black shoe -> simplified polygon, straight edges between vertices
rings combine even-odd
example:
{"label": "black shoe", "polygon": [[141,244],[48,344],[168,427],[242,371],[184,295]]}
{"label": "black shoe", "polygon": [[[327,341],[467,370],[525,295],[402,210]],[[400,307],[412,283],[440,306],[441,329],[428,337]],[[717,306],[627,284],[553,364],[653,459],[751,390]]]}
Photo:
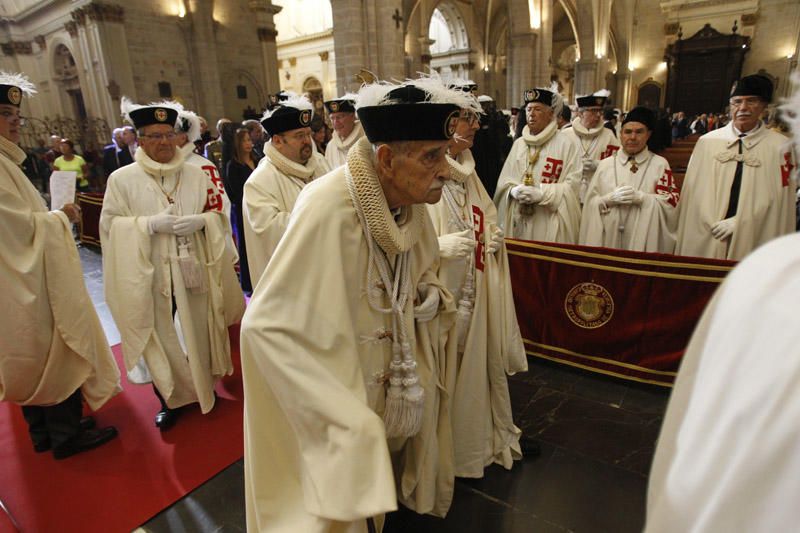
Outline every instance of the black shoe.
{"label": "black shoe", "polygon": [[165,408],[158,412],[155,418],[155,424],[161,431],[165,431],[169,429],[174,426],[176,421],[178,417],[178,413],[176,409]]}
{"label": "black shoe", "polygon": [[86,416],[81,418],[79,424],[80,430],[88,430],[96,428],[96,423],[95,419],[91,416]]}
{"label": "black shoe", "polygon": [[113,425],[105,428],[86,430],[81,432],[70,440],[53,450],[53,455],[56,460],[61,460],[81,452],[93,449],[115,438],[118,434],[117,430]]}
{"label": "black shoe", "polygon": [[538,441],[526,436],[522,436],[519,441],[523,457],[533,458],[537,457],[541,455],[541,447]]}

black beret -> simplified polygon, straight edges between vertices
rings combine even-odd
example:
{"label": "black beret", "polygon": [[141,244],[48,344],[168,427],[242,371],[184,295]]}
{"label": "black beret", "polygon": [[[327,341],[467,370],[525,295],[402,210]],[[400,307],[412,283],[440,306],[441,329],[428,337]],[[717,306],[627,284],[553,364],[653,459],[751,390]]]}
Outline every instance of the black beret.
{"label": "black beret", "polygon": [[154,105],[155,106],[146,106],[130,111],[129,116],[136,129],[140,129],[146,126],[157,124],[165,124],[174,128],[178,117],[178,111],[170,107]]}
{"label": "black beret", "polygon": [[445,103],[427,103],[428,93],[412,84],[394,89],[387,94],[386,99],[394,103],[358,108],[357,113],[369,142],[383,142],[419,140],[448,140],[453,136],[460,111],[458,105]]}
{"label": "black beret", "polygon": [[270,136],[293,130],[310,126],[313,115],[312,109],[299,109],[287,106],[279,105],[272,113],[270,117],[261,120],[261,124]]}
{"label": "black beret", "polygon": [[19,87],[12,85],[0,84],[0,104],[20,107],[22,99],[22,91]]}
{"label": "black beret", "polygon": [[649,108],[642,106],[637,106],[629,111],[622,122],[623,127],[627,122],[636,122],[644,124],[648,130],[654,130],[656,118],[654,112]]}
{"label": "black beret", "polygon": [[603,107],[609,97],[603,96],[588,95],[576,98],[576,103],[579,108],[592,107]]}
{"label": "black beret", "polygon": [[334,100],[325,101],[324,104],[327,109],[329,113],[345,112],[350,113],[355,113],[355,108],[354,101],[349,99],[332,99]]}
{"label": "black beret", "polygon": [[755,96],[760,97],[767,102],[771,102],[773,91],[773,84],[769,79],[761,75],[750,75],[742,78],[735,83],[730,95],[731,97],[738,96]]}
{"label": "black beret", "polygon": [[525,104],[539,102],[552,107],[554,94],[550,91],[545,89],[529,89],[524,92],[524,100]]}

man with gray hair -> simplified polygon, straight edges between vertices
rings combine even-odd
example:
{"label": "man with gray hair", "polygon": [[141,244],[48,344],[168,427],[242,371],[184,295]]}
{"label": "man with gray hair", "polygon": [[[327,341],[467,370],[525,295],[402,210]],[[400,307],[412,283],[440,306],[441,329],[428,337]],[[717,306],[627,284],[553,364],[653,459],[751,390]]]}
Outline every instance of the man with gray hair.
{"label": "man with gray hair", "polygon": [[560,114],[564,102],[555,83],[548,89],[538,88],[525,91],[525,113],[527,124],[522,131],[522,135],[515,141],[502,169],[494,199],[498,209],[498,221],[508,237],[531,240],[577,244],[580,222],[580,203],[578,197],[582,172],[577,146],[559,129],[555,118]]}
{"label": "man with gray hair", "polygon": [[245,397],[245,485],[248,531],[367,531],[368,523],[397,508],[397,499],[417,512],[443,516],[450,506],[454,485],[452,441],[447,399],[440,396],[451,352],[445,338],[454,321],[454,301],[434,273],[438,260],[438,239],[424,204],[438,202],[450,173],[445,156],[465,94],[441,84],[411,81],[401,85],[382,83],[361,87],[355,107],[366,135],[349,150],[346,164],[307,186],[299,196],[283,238],[254,293],[242,326],[242,357]]}
{"label": "man with gray hair", "polygon": [[125,146],[122,136],[123,132],[123,127],[117,127],[112,132],[112,142],[103,148],[103,167],[106,179],[115,170],[124,165],[121,160],[120,162],[119,153]]}
{"label": "man with gray hair", "polygon": [[272,138],[264,146],[264,157],[245,184],[243,195],[243,213],[248,265],[252,281],[257,284],[286,229],[289,217],[300,191],[311,181],[325,174],[330,170],[323,156],[313,149],[310,125],[313,115],[312,104],[304,97],[294,97],[283,101],[271,110],[266,111],[262,120],[263,127]]}

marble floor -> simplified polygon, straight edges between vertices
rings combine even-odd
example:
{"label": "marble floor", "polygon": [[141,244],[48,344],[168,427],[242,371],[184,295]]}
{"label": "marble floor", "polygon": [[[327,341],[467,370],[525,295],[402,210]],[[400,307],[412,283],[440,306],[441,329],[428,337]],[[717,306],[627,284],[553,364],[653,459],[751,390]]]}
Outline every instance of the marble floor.
{"label": "marble floor", "polygon": [[[484,478],[477,480],[457,479],[453,506],[445,519],[421,516],[403,509],[387,516],[386,533],[551,533],[559,532],[616,533],[639,532],[643,527],[648,473],[669,393],[666,389],[624,381],[537,359],[529,358],[529,372],[509,378],[515,421],[524,432],[539,439],[542,445],[542,456],[519,461],[510,472],[498,466],[489,467]],[[245,532],[243,466],[241,459],[144,524],[139,531],[156,533],[177,532]],[[111,343],[119,343],[119,335],[103,299],[101,258],[97,248],[80,247],[87,285]]]}

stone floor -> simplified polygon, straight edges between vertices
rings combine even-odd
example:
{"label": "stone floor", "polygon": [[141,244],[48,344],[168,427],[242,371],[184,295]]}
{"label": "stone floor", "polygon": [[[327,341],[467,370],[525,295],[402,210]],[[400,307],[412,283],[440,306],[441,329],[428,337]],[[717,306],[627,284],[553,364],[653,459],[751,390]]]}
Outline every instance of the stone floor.
{"label": "stone floor", "polygon": [[[479,480],[457,479],[453,506],[445,519],[417,515],[403,509],[388,516],[385,533],[434,533],[547,533],[554,532],[621,533],[641,531],[643,525],[648,471],[669,393],[664,388],[642,385],[531,358],[529,372],[510,378],[510,387],[515,419],[523,431],[541,440],[543,451],[541,457],[522,460],[509,472],[495,465],[487,469],[485,477]],[[241,459],[144,524],[139,532],[245,532],[243,466]],[[119,342],[119,334],[103,300],[101,259],[98,250],[83,246],[80,251],[84,265],[85,279],[111,344]]]}

